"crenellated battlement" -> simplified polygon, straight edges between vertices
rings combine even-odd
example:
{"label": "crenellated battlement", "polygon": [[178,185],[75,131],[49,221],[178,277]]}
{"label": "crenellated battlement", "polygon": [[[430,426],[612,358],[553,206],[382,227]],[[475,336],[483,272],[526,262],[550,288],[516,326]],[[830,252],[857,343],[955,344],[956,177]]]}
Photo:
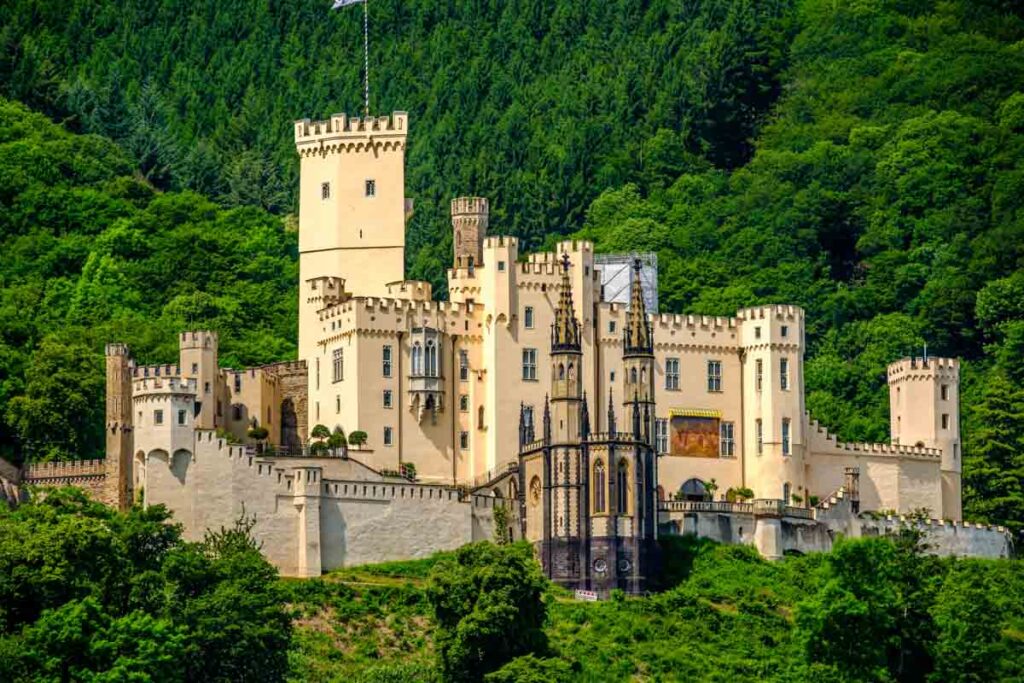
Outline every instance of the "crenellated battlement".
{"label": "crenellated battlement", "polygon": [[344,113],[333,114],[329,119],[323,120],[302,119],[295,121],[295,144],[324,140],[333,140],[345,138],[364,138],[375,133],[385,133],[406,135],[408,128],[408,113],[403,111],[395,111],[390,116],[368,117],[364,118],[350,117]]}
{"label": "crenellated battlement", "polygon": [[484,238],[484,249],[499,249],[506,248],[518,250],[518,238],[511,236],[497,235]]}
{"label": "crenellated battlement", "polygon": [[218,345],[218,335],[216,332],[207,330],[183,331],[179,336],[179,347],[181,350],[194,349],[211,349],[216,350]]}
{"label": "crenellated battlement", "polygon": [[175,364],[165,364],[161,365],[134,366],[132,369],[132,378],[163,377],[176,377],[181,374],[179,365]]}
{"label": "crenellated battlement", "polygon": [[40,483],[51,480],[60,479],[70,479],[80,477],[89,477],[106,476],[106,461],[101,459],[93,459],[93,460],[34,463],[25,467],[23,471],[23,480],[27,483]]}
{"label": "crenellated battlement", "polygon": [[726,331],[735,330],[739,322],[737,318],[718,316],[688,315],[663,313],[649,316],[647,317],[660,328],[671,329],[707,330]]}
{"label": "crenellated battlement", "polygon": [[740,309],[737,313],[736,318],[742,320],[756,320],[775,319],[793,321],[799,321],[803,320],[805,314],[803,309],[795,305],[779,304],[770,304]]}
{"label": "crenellated battlement", "polygon": [[892,363],[887,367],[888,384],[892,384],[903,381],[918,380],[929,380],[941,378],[956,382],[959,378],[960,365],[959,360],[951,358],[929,357],[907,357]]}
{"label": "crenellated battlement", "polygon": [[483,197],[456,197],[451,202],[451,214],[453,218],[459,216],[487,216],[489,212],[489,204],[487,199]]}
{"label": "crenellated battlement", "polygon": [[130,357],[130,353],[128,345],[123,343],[108,343],[105,347],[105,356],[121,356]]}
{"label": "crenellated battlement", "polygon": [[432,298],[432,287],[429,282],[416,280],[404,280],[386,284],[388,296],[393,299],[410,299],[416,301],[430,301]]}
{"label": "crenellated battlement", "polygon": [[168,395],[195,395],[197,391],[197,382],[194,378],[184,379],[173,377],[154,377],[148,378],[133,379],[132,385],[133,397]]}
{"label": "crenellated battlement", "polygon": [[877,455],[900,456],[912,456],[931,459],[940,459],[942,455],[941,449],[918,446],[911,446],[896,444],[853,442],[845,442],[841,441],[817,420],[804,413],[808,420],[808,429],[810,433],[821,436],[826,443],[836,451]]}

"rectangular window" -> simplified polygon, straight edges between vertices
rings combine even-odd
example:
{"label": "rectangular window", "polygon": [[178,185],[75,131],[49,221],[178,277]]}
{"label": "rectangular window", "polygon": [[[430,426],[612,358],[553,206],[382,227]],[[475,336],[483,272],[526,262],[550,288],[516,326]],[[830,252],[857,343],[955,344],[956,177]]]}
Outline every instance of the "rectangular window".
{"label": "rectangular window", "polygon": [[211,385],[209,381],[205,381],[207,382],[204,382],[204,393],[210,394],[211,390]]}
{"label": "rectangular window", "polygon": [[782,420],[782,451],[783,455],[791,455],[790,440],[790,421],[787,417]]}
{"label": "rectangular window", "polygon": [[761,337],[761,327],[756,325],[755,330],[755,339],[760,339]]}
{"label": "rectangular window", "polygon": [[217,400],[216,405],[216,413],[218,417],[222,416],[223,414],[223,402],[219,400]]}
{"label": "rectangular window", "polygon": [[616,375],[614,370],[610,370],[610,382],[613,383],[615,382]]}
{"label": "rectangular window", "polygon": [[756,446],[756,451],[759,456],[763,453],[763,424],[761,419],[757,419],[755,422]]}
{"label": "rectangular window", "polygon": [[763,360],[758,358],[755,362],[755,387],[757,392],[761,392],[763,387]]}
{"label": "rectangular window", "polygon": [[240,405],[232,405],[232,417],[233,421],[240,421],[242,418],[242,410]]}
{"label": "rectangular window", "polygon": [[191,366],[191,370],[192,374],[197,374],[198,372],[198,363],[192,363]]}
{"label": "rectangular window", "polygon": [[375,197],[375,179],[367,179],[365,182],[365,197]]}
{"label": "rectangular window", "polygon": [[235,393],[241,392],[241,374],[234,374],[234,389]]}
{"label": "rectangular window", "polygon": [[163,410],[158,409],[154,411],[154,425],[163,425]]}
{"label": "rectangular window", "polygon": [[524,310],[524,327],[528,329],[534,329],[534,310],[532,306],[526,306]]}
{"label": "rectangular window", "polygon": [[666,358],[666,383],[665,385],[667,390],[678,390],[679,388],[680,373],[679,368],[679,358]]}
{"label": "rectangular window", "polygon": [[341,404],[340,399],[340,395],[336,395],[336,413],[340,413]]}
{"label": "rectangular window", "polygon": [[788,326],[784,325],[782,325],[780,330],[780,334],[782,338],[788,337]]}
{"label": "rectangular window", "polygon": [[614,321],[609,321],[609,333],[615,333],[616,329],[616,322]]}
{"label": "rectangular window", "polygon": [[537,379],[537,350],[533,348],[527,348],[522,351],[522,380],[533,381]]}
{"label": "rectangular window", "polygon": [[469,398],[468,394],[461,394],[459,400],[460,412],[469,412]]}
{"label": "rectangular window", "polygon": [[382,352],[382,373],[384,377],[392,377],[392,345],[384,345]]}
{"label": "rectangular window", "polygon": [[784,391],[789,391],[789,362],[787,358],[780,358],[780,389]]}
{"label": "rectangular window", "polygon": [[469,446],[469,435],[467,431],[461,431],[459,436],[460,450],[468,450]]}
{"label": "rectangular window", "polygon": [[721,361],[715,360],[709,360],[707,363],[707,387],[709,392],[720,392],[722,389],[722,372]]}
{"label": "rectangular window", "polygon": [[393,397],[392,390],[383,390],[383,408],[392,408],[393,404]]}
{"label": "rectangular window", "polygon": [[732,457],[735,455],[734,422],[722,422],[720,425],[720,455],[723,457]]}
{"label": "rectangular window", "polygon": [[187,422],[187,410],[178,410],[178,425],[185,425]]}
{"label": "rectangular window", "polygon": [[942,429],[949,429],[949,422],[950,424],[949,414],[942,414],[941,419]]}
{"label": "rectangular window", "polygon": [[948,385],[944,384],[940,388],[941,398],[942,401],[948,400]]}
{"label": "rectangular window", "polygon": [[332,356],[332,382],[339,382],[343,380],[344,363],[343,356],[343,349],[334,349]]}
{"label": "rectangular window", "polygon": [[656,447],[658,453],[668,453],[668,419],[656,418],[655,423]]}
{"label": "rectangular window", "polygon": [[468,353],[464,350],[459,351],[459,376],[461,381],[468,381],[469,370]]}
{"label": "rectangular window", "polygon": [[503,261],[498,261],[497,264],[497,269],[500,273],[505,271],[505,262]]}
{"label": "rectangular window", "polygon": [[393,436],[392,427],[386,425],[383,430],[383,440],[384,446],[393,446]]}
{"label": "rectangular window", "polygon": [[330,198],[330,182],[323,182],[321,185],[321,196],[322,200],[326,200]]}

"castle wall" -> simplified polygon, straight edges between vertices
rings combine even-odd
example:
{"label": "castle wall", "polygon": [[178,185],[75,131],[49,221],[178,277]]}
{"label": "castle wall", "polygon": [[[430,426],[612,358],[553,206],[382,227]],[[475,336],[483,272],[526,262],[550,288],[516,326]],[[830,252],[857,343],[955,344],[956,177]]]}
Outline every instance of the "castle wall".
{"label": "castle wall", "polygon": [[[105,460],[85,460],[83,461],[71,461],[36,463],[27,465],[21,472],[20,481],[21,486],[57,487],[72,486],[80,488],[92,498],[108,505],[118,506],[119,501],[111,498],[112,487],[107,486],[107,464]],[[18,483],[18,478],[6,476],[0,472],[0,477],[14,483]]]}

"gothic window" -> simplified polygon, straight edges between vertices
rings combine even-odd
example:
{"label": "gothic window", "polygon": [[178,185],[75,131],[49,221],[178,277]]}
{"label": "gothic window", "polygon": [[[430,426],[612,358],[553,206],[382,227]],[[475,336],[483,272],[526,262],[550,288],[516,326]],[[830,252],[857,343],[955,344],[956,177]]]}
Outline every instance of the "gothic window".
{"label": "gothic window", "polygon": [[791,455],[790,432],[790,421],[787,417],[782,420],[782,455]]}
{"label": "gothic window", "polygon": [[526,428],[532,429],[534,425],[533,410],[533,406],[524,406],[524,424],[528,427]]}
{"label": "gothic window", "polygon": [[564,380],[565,378],[565,365],[560,363],[558,366],[558,379],[560,380]]}
{"label": "gothic window", "polygon": [[679,390],[680,374],[679,358],[667,358],[665,366],[666,370],[666,383],[665,388],[668,390]]}
{"label": "gothic window", "polygon": [[721,361],[717,360],[709,360],[707,363],[707,387],[709,392],[718,392],[722,391],[722,372]]}
{"label": "gothic window", "polygon": [[782,496],[784,503],[788,505],[791,501],[791,484],[787,481],[783,486]]}
{"label": "gothic window", "polygon": [[568,364],[568,372],[567,377],[569,381],[575,380],[575,368],[573,363]]}
{"label": "gothic window", "polygon": [[761,419],[757,419],[755,422],[756,448],[757,455],[761,455],[763,452],[763,424]]}
{"label": "gothic window", "polygon": [[425,361],[425,371],[427,376],[432,377],[438,377],[438,368],[437,347],[434,341],[431,340],[426,342]]}
{"label": "gothic window", "polygon": [[537,378],[537,350],[533,348],[524,348],[522,352],[522,380],[535,381]]}
{"label": "gothic window", "polygon": [[464,350],[460,350],[459,355],[459,375],[461,381],[468,381],[469,368],[468,353]]}
{"label": "gothic window", "polygon": [[668,419],[662,418],[656,418],[655,423],[656,447],[657,452],[661,454],[668,452],[668,445],[669,441],[668,434]]}
{"label": "gothic window", "polygon": [[376,188],[374,179],[367,179],[365,182],[365,197],[374,197]]}
{"label": "gothic window", "polygon": [[720,425],[720,455],[723,457],[734,457],[734,422],[722,422]]}
{"label": "gothic window", "polygon": [[524,327],[528,329],[534,329],[534,310],[532,306],[526,306],[524,310]]}
{"label": "gothic window", "polygon": [[384,377],[391,377],[392,373],[392,345],[384,345],[382,353],[382,373]]}
{"label": "gothic window", "polygon": [[789,391],[789,360],[786,358],[780,358],[780,389],[784,391]]}
{"label": "gothic window", "polygon": [[344,368],[343,363],[343,349],[334,349],[332,356],[332,382],[339,382],[343,380],[344,376],[343,372]]}
{"label": "gothic window", "polygon": [[638,379],[637,375],[637,371],[635,367],[630,370],[630,382],[634,384],[636,384]]}
{"label": "gothic window", "polygon": [[617,472],[617,511],[621,514],[627,514],[629,505],[629,472],[628,463],[624,459],[619,461]]}
{"label": "gothic window", "polygon": [[417,342],[413,344],[412,353],[412,376],[422,376],[423,372],[423,351],[421,343]]}
{"label": "gothic window", "polygon": [[602,460],[599,459],[594,462],[593,471],[594,501],[593,513],[604,513],[606,510],[606,495],[607,487],[605,466]]}
{"label": "gothic window", "polygon": [[646,368],[642,367],[640,373],[640,379],[641,385],[645,385],[647,380],[646,375]]}
{"label": "gothic window", "polygon": [[322,182],[321,185],[321,196],[322,200],[326,200],[330,198],[330,182]]}
{"label": "gothic window", "polygon": [[755,362],[755,388],[757,392],[761,392],[763,387],[763,360],[758,358]]}

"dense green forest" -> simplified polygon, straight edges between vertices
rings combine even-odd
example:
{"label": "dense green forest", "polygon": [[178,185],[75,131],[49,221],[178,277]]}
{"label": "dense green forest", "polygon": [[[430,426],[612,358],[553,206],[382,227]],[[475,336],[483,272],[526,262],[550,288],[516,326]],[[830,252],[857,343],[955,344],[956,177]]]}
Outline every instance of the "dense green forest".
{"label": "dense green forest", "polygon": [[474,544],[424,560],[347,568],[316,579],[282,580],[257,551],[245,519],[196,543],[183,541],[161,505],[117,513],[68,488],[13,510],[0,507],[0,681],[350,681],[354,683],[567,683],[573,681],[803,681],[941,683],[1021,680],[1024,675],[1024,563],[1012,560],[955,560],[922,554],[927,537],[903,536],[839,542],[833,552],[765,561],[750,547],[718,545],[688,537],[664,537],[660,593],[632,598],[615,591],[607,602],[580,603],[545,579],[529,545]]}
{"label": "dense green forest", "polygon": [[[517,234],[533,247],[572,232],[595,240],[604,251],[646,249],[659,253],[662,303],[669,310],[729,314],[741,306],[776,300],[801,304],[808,312],[807,407],[847,440],[887,438],[886,362],[921,349],[963,357],[965,504],[969,518],[1024,525],[1024,116],[1024,11],[1012,0],[583,1],[371,1],[373,111],[409,110],[413,119],[407,185],[418,206],[409,234],[409,273],[439,282],[451,247],[445,212],[450,196],[471,192],[491,197],[494,230]],[[273,2],[10,1],[0,6],[0,123],[0,449],[13,458],[92,457],[101,449],[101,347],[109,339],[125,340],[147,361],[174,360],[173,331],[190,325],[220,330],[226,364],[250,364],[288,357],[294,351],[295,263],[293,118],[360,109],[360,8],[329,13],[327,1]],[[30,113],[17,100],[60,124]]]}

